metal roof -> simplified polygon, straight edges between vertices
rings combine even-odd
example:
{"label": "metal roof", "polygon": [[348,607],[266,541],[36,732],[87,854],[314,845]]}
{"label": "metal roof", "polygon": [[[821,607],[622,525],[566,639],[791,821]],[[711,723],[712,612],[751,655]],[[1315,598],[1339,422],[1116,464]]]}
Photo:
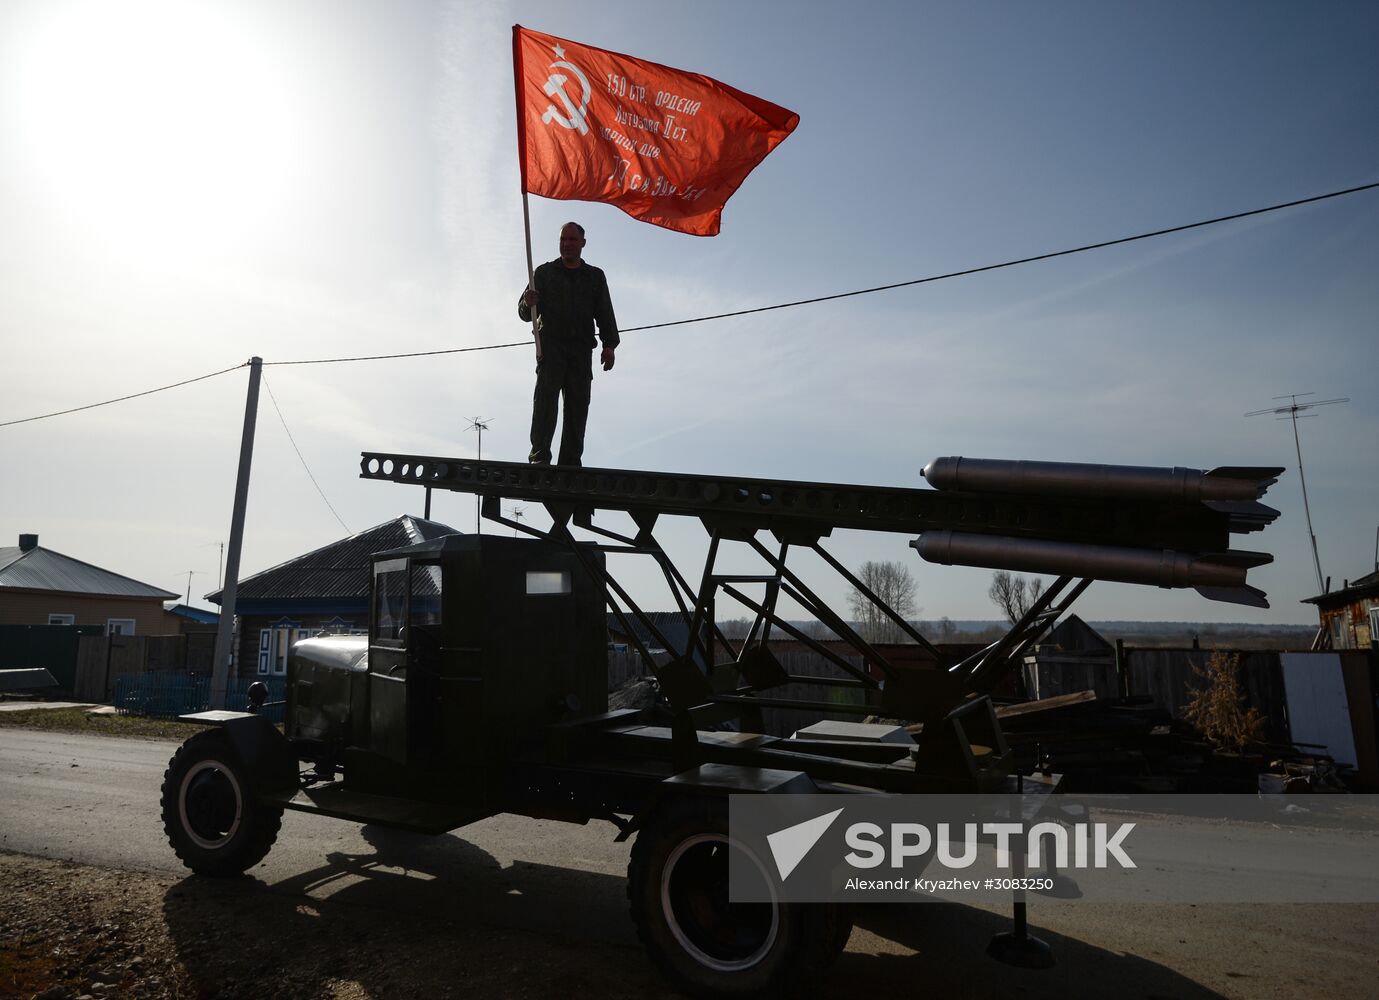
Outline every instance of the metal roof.
{"label": "metal roof", "polygon": [[200,624],[217,624],[220,615],[216,612],[197,608],[180,603],[170,607],[165,607],[164,612],[178,616]]}
{"label": "metal roof", "polygon": [[1329,593],[1303,599],[1300,603],[1310,603],[1320,606],[1336,606],[1365,597],[1372,597],[1379,593],[1379,569],[1355,580],[1350,580],[1344,588]]}
{"label": "metal roof", "polygon": [[26,549],[0,546],[0,588],[43,590],[67,593],[122,597],[170,599],[178,595],[41,547]]}
{"label": "metal roof", "polygon": [[[372,554],[459,532],[445,524],[404,515],[285,562],[239,581],[236,601],[311,598],[367,598],[372,581],[371,560]],[[206,595],[205,599],[217,604],[221,603],[223,591],[217,590]]]}

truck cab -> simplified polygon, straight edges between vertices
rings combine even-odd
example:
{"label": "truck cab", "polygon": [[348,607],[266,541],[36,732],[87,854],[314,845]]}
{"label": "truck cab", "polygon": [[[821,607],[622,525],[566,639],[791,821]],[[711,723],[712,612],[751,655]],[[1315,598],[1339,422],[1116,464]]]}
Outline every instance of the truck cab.
{"label": "truck cab", "polygon": [[[290,660],[284,733],[298,748],[299,757],[313,759],[322,778],[344,772],[337,792],[408,797],[456,807],[471,816],[499,811],[507,761],[539,747],[550,724],[607,711],[606,631],[603,593],[572,551],[539,540],[456,534],[373,555],[369,636],[324,636],[296,643]],[[601,563],[601,552],[582,553]]]}

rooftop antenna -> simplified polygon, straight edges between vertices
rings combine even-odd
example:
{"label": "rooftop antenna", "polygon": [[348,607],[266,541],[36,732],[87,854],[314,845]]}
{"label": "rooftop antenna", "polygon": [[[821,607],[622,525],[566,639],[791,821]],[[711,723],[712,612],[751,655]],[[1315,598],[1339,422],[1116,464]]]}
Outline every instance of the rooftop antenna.
{"label": "rooftop antenna", "polygon": [[1295,394],[1288,394],[1272,397],[1276,400],[1289,400],[1288,404],[1249,412],[1244,415],[1248,417],[1270,413],[1278,415],[1278,419],[1291,419],[1308,533],[1313,555],[1319,593],[1326,593],[1328,588],[1323,578],[1319,560],[1317,542],[1311,521],[1297,427],[1298,416],[1309,417],[1316,415],[1303,412],[1317,407],[1349,402],[1349,397],[1344,397],[1318,401],[1310,401],[1300,404],[1296,401],[1299,397],[1313,395],[1313,392]]}
{"label": "rooftop antenna", "polygon": [[217,574],[217,587],[223,587],[223,577],[224,555],[225,544],[224,541],[216,542],[206,543],[200,547],[219,546],[219,560]]}
{"label": "rooftop antenna", "polygon": [[[520,523],[524,515],[525,506],[516,506],[509,510],[509,515]],[[514,527],[513,536],[516,537],[519,528]]]}
{"label": "rooftop antenna", "polygon": [[[488,421],[492,418],[484,418],[476,416],[471,421],[467,430],[476,430],[478,434],[478,443],[476,461],[482,462],[482,432],[488,429]],[[476,533],[481,533],[480,519],[481,497],[476,494]]]}

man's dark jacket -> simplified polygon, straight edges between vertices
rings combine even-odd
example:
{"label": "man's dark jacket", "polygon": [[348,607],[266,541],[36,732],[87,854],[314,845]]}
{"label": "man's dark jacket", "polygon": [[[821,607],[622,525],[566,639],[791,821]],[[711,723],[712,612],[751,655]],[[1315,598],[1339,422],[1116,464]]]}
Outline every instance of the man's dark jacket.
{"label": "man's dark jacket", "polygon": [[[602,270],[582,261],[577,268],[568,268],[558,259],[538,265],[534,273],[534,287],[538,294],[537,311],[543,354],[548,353],[570,360],[581,358],[589,360],[589,352],[596,346],[595,323],[604,347],[616,348],[620,340],[605,275]],[[519,297],[518,314],[525,321],[531,320],[530,307]]]}

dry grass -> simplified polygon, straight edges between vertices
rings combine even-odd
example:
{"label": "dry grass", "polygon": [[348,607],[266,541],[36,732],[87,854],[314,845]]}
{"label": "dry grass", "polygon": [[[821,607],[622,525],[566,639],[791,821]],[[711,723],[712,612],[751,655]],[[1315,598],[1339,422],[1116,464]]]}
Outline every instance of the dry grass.
{"label": "dry grass", "polygon": [[0,712],[0,726],[86,734],[183,741],[200,727],[174,719],[118,714],[93,715],[86,708],[63,708],[47,709],[36,708]]}

